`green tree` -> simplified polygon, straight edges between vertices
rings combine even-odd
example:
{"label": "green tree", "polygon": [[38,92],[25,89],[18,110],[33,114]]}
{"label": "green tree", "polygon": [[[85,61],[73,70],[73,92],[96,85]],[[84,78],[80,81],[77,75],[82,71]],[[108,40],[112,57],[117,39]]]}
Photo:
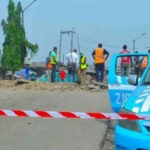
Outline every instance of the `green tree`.
{"label": "green tree", "polygon": [[24,64],[24,60],[27,55],[27,48],[30,52],[31,51],[32,54],[36,54],[38,51],[38,46],[37,44],[33,44],[28,41],[26,37],[25,30],[22,24],[22,14],[21,16],[22,12],[22,7],[20,2],[19,2],[16,9],[16,26],[18,31],[19,31],[21,39],[20,37],[20,40],[22,53],[21,58],[22,65]]}
{"label": "green tree", "polygon": [[2,65],[2,69],[5,71],[9,70],[14,71],[15,71],[21,68],[24,64],[24,60],[27,55],[27,49],[28,49],[34,54],[38,52],[38,45],[36,44],[34,45],[27,40],[25,35],[25,31],[21,21],[22,20],[21,15],[22,11],[22,7],[20,1],[17,5],[17,7],[15,7],[13,0],[9,0],[8,10],[8,14],[7,21],[3,20],[2,21],[1,25],[2,25],[5,38],[5,40],[3,44],[3,52],[1,61]]}
{"label": "green tree", "polygon": [[15,6],[12,0],[9,1],[8,10],[8,15],[7,22],[3,20],[2,21],[2,25],[5,37],[5,42],[4,40],[3,47],[2,62],[2,69],[5,71],[10,70],[15,71],[21,68],[21,52],[20,45],[17,44],[18,41],[17,41],[19,37],[18,32],[16,26],[16,21],[15,23],[16,17],[15,10]]}

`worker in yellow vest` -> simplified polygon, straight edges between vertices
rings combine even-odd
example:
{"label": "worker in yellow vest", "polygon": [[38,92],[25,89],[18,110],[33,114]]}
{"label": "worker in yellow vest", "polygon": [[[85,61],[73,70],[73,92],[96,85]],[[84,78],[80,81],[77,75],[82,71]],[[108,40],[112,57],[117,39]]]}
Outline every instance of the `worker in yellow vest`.
{"label": "worker in yellow vest", "polygon": [[102,45],[103,44],[98,44],[98,48],[95,49],[92,54],[95,64],[96,76],[97,83],[98,82],[103,82],[104,76],[105,65],[105,61],[106,61],[109,55],[109,52],[104,49]]}
{"label": "worker in yellow vest", "polygon": [[51,78],[51,82],[55,82],[56,74],[56,66],[58,62],[57,61],[57,47],[54,47],[53,50],[50,55],[50,61],[52,65],[52,71]]}
{"label": "worker in yellow vest", "polygon": [[78,70],[78,78],[79,82],[84,81],[85,82],[87,78],[86,75],[87,66],[87,62],[86,58],[83,53],[80,53],[80,66]]}

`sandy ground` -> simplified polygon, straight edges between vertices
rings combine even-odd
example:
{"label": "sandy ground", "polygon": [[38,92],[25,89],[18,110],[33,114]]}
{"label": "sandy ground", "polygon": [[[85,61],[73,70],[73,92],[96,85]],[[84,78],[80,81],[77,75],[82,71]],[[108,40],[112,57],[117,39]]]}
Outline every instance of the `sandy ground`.
{"label": "sandy ground", "polygon": [[[5,117],[7,118],[0,117],[0,150],[63,150],[108,150],[113,148],[111,141],[108,145],[106,142],[106,132],[108,132],[108,127],[107,129],[108,122],[104,121],[88,120],[72,120],[52,119],[30,118],[13,118]],[[9,88],[0,88],[0,105],[1,109],[16,109],[39,110],[64,111],[93,112],[111,112],[111,110],[108,98],[107,90],[103,90],[99,92],[94,92],[79,90],[67,90],[63,91],[59,90],[55,91],[39,90],[28,90],[16,88],[13,89]]]}

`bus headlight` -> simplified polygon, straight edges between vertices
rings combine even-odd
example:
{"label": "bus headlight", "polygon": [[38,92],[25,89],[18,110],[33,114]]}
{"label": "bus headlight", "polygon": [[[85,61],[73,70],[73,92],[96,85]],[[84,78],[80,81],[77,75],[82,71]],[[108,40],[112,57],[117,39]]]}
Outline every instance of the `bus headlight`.
{"label": "bus headlight", "polygon": [[139,121],[133,120],[120,120],[118,121],[118,125],[120,125],[120,126],[129,130],[134,130],[132,131],[140,132],[140,128],[138,122]]}
{"label": "bus headlight", "polygon": [[[118,125],[129,130],[136,131],[136,132],[140,132],[141,130],[137,120],[119,120],[118,123]],[[123,110],[122,108],[121,113],[130,113],[130,114],[133,112],[130,112],[124,109]]]}

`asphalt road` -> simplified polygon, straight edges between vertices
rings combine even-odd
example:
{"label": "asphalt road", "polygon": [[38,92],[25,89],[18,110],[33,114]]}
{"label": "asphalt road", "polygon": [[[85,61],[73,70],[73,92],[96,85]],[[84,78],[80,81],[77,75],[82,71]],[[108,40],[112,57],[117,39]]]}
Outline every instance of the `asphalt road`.
{"label": "asphalt road", "polygon": [[[56,119],[28,118],[20,118],[0,117],[0,150],[100,150],[101,143],[104,142],[104,136],[106,132],[107,128],[106,122],[102,121],[92,120],[78,120]],[[36,110],[42,110],[61,111],[94,112],[111,112],[111,110],[108,98],[107,89],[100,92],[73,91],[67,91],[63,92],[59,91],[55,91],[51,92],[47,91],[18,90],[5,89],[0,89],[0,109],[13,109]]]}

